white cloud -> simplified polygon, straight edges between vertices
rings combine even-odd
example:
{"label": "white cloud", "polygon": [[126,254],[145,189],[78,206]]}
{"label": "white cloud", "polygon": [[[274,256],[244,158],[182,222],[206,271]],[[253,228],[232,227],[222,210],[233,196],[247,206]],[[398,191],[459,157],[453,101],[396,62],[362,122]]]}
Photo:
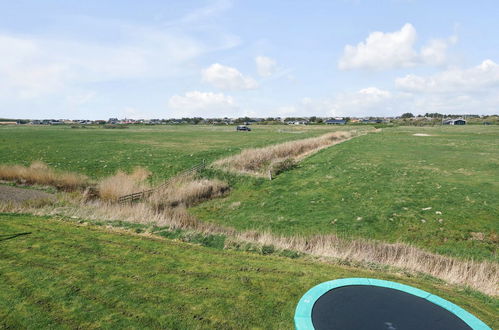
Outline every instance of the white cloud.
{"label": "white cloud", "polygon": [[245,76],[235,68],[215,63],[207,68],[202,70],[202,80],[218,88],[222,89],[231,90],[235,90],[256,89],[258,86],[258,84],[253,78]]}
{"label": "white cloud", "polygon": [[212,51],[230,48],[240,42],[229,35],[221,34],[207,41],[200,37],[180,32],[176,29],[160,29],[143,26],[134,26],[121,24],[114,22],[101,22],[102,26],[107,28],[108,33],[119,33],[122,37],[119,43],[103,43],[31,36],[0,34],[0,53],[2,57],[0,64],[0,95],[11,98],[38,98],[45,95],[66,92],[72,88],[81,88],[81,85],[109,81],[172,77],[176,75],[190,73],[194,75],[196,71],[189,65],[189,61]]}
{"label": "white cloud", "polygon": [[416,30],[411,23],[406,23],[399,31],[385,33],[378,31],[370,33],[366,40],[357,44],[356,46],[346,45],[343,54],[338,63],[338,67],[342,70],[357,69],[364,69],[381,70],[385,69],[409,67],[418,64],[424,64],[439,65],[444,64],[447,58],[447,50],[448,46],[457,42],[457,37],[448,38],[447,40],[437,39],[430,40],[419,52],[414,48],[417,37]]}
{"label": "white cloud", "polygon": [[397,87],[403,90],[414,92],[437,93],[460,92],[483,92],[485,88],[499,86],[499,65],[489,59],[483,61],[480,65],[467,69],[452,68],[431,76],[425,77],[411,74],[401,78],[397,78],[395,82]]}
{"label": "white cloud", "polygon": [[277,69],[277,62],[273,59],[269,57],[263,56],[257,56],[255,59],[258,74],[263,77],[268,77],[275,73]]}
{"label": "white cloud", "polygon": [[172,116],[180,117],[185,116],[221,117],[225,116],[232,111],[237,108],[235,101],[231,96],[227,96],[222,93],[218,93],[194,91],[190,91],[182,95],[175,95],[170,98],[168,104],[169,108],[173,111]]}
{"label": "white cloud", "polygon": [[332,97],[320,99],[304,98],[294,106],[285,106],[278,109],[279,113],[284,115],[309,116],[382,116],[393,113],[397,102],[403,99],[402,95],[394,95],[392,92],[375,87],[369,87],[353,92],[348,92],[340,93]]}
{"label": "white cloud", "polygon": [[63,86],[64,78],[67,77],[67,68],[65,64],[55,61],[47,62],[41,59],[44,55],[42,50],[38,44],[31,40],[12,37],[4,35],[0,35],[0,52],[2,56],[0,63],[0,94],[4,94],[10,96],[14,93],[17,97],[28,98],[43,93],[48,93],[57,90]]}
{"label": "white cloud", "polygon": [[327,103],[329,108],[328,111],[330,115],[337,116],[380,116],[390,112],[393,108],[394,97],[390,91],[385,90],[374,87],[368,87],[352,93],[341,93],[337,95]]}
{"label": "white cloud", "polygon": [[450,45],[457,43],[457,36],[453,36],[445,40],[443,39],[433,39],[429,41],[426,45],[421,48],[420,58],[421,62],[432,65],[441,65],[446,63],[447,59],[447,51]]}
{"label": "white cloud", "polygon": [[180,23],[181,22],[185,24],[191,24],[198,21],[216,16],[222,12],[226,11],[232,7],[232,2],[227,0],[220,0],[213,2],[204,7],[198,8],[189,13],[180,19]]}

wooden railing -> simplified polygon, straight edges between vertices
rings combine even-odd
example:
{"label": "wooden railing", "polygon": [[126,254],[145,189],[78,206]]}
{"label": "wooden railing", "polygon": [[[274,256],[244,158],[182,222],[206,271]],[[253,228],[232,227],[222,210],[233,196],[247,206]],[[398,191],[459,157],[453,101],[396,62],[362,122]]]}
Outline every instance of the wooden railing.
{"label": "wooden railing", "polygon": [[137,201],[138,201],[150,196],[155,190],[161,189],[167,186],[177,179],[181,177],[189,175],[202,169],[206,166],[205,159],[201,163],[189,169],[183,171],[179,173],[173,177],[167,180],[160,185],[152,189],[145,190],[143,191],[130,194],[119,197],[117,201],[121,204],[131,203]]}

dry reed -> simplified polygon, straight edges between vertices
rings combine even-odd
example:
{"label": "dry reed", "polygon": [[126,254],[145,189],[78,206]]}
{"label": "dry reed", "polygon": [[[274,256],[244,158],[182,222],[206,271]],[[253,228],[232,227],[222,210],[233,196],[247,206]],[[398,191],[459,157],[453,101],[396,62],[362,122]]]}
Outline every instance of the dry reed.
{"label": "dry reed", "polygon": [[229,189],[229,185],[219,180],[195,179],[191,176],[186,177],[180,177],[172,181],[166,186],[156,189],[148,199],[148,201],[154,208],[158,210],[180,206],[189,207],[206,200],[223,196]]}
{"label": "dry reed", "polygon": [[266,245],[271,245],[279,249],[287,249],[314,256],[332,258],[356,262],[380,264],[431,275],[452,284],[467,286],[493,296],[497,296],[499,292],[498,288],[499,278],[499,265],[493,262],[483,261],[461,260],[428,252],[404,243],[385,243],[377,241],[361,239],[351,240],[341,239],[334,235],[319,235],[311,237],[283,237],[275,236],[269,233],[262,233],[254,231],[249,231],[236,234],[236,238],[242,241]]}
{"label": "dry reed", "polygon": [[57,171],[40,161],[35,161],[28,167],[20,165],[0,165],[0,179],[17,182],[25,184],[34,184],[54,186],[59,189],[68,190],[73,190],[85,187],[89,184],[88,176],[71,172]]}
{"label": "dry reed", "polygon": [[265,176],[273,164],[283,161],[287,159],[298,160],[327,147],[348,140],[354,136],[355,132],[338,132],[328,133],[319,137],[291,141],[262,148],[250,149],[243,150],[240,154],[221,159],[213,163],[214,166],[228,171],[259,176]]}
{"label": "dry reed", "polygon": [[98,194],[101,199],[107,201],[114,201],[124,195],[142,191],[151,188],[147,181],[151,174],[151,172],[146,169],[137,166],[130,174],[124,172],[120,170],[114,175],[109,177],[103,178],[97,185]]}

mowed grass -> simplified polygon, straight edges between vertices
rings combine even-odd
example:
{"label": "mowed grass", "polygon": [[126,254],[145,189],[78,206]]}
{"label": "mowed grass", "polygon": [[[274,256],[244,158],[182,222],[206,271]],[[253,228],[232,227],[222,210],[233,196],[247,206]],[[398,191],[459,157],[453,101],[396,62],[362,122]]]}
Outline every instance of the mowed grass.
{"label": "mowed grass", "polygon": [[2,164],[17,164],[28,165],[33,161],[42,161],[55,168],[81,173],[93,178],[99,178],[115,173],[118,168],[129,171],[136,166],[145,167],[153,173],[153,180],[168,178],[178,172],[191,167],[205,160],[209,163],[219,158],[237,153],[246,148],[258,147],[286,141],[316,136],[339,129],[339,127],[313,126],[252,126],[252,132],[237,132],[234,126],[197,126],[185,125],[151,126],[133,127],[126,129],[106,129],[99,127],[92,127],[81,129],[73,129],[68,126],[59,127],[53,126],[24,126],[0,127],[0,159]]}
{"label": "mowed grass", "polygon": [[381,271],[370,271],[344,266],[330,265],[302,258],[292,259],[210,248],[166,239],[159,239],[106,230],[103,226],[83,225],[49,218],[26,215],[0,214],[0,304],[0,328],[150,328],[193,329],[197,328],[238,329],[255,328],[292,329],[295,306],[301,295],[314,285],[327,280],[346,277],[374,277],[401,282],[432,292],[461,306],[495,328],[497,321],[498,300],[467,290],[445,285],[441,282],[427,278],[399,275],[389,275]]}
{"label": "mowed grass", "polygon": [[[242,229],[268,230],[283,235],[306,235],[335,233],[343,237],[357,237],[370,238],[391,242],[400,241],[412,243],[425,249],[448,255],[466,258],[497,260],[499,217],[499,129],[495,127],[468,126],[464,127],[431,127],[427,128],[405,127],[385,129],[380,133],[371,133],[323,150],[301,162],[297,168],[281,174],[274,181],[256,180],[235,181],[235,187],[228,197],[211,201],[195,208],[193,212],[201,219]],[[432,136],[416,136],[412,134],[427,134]]]}

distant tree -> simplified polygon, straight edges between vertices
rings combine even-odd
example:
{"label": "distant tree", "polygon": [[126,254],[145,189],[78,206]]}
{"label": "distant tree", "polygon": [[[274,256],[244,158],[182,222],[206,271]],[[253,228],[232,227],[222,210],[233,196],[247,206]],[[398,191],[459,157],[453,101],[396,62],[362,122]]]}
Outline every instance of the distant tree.
{"label": "distant tree", "polygon": [[401,118],[413,118],[414,116],[413,114],[408,112],[409,113],[405,113],[401,115]]}
{"label": "distant tree", "polygon": [[241,117],[236,119],[235,122],[236,123],[241,123],[250,122],[252,121],[251,118],[250,118],[246,116],[247,117]]}

